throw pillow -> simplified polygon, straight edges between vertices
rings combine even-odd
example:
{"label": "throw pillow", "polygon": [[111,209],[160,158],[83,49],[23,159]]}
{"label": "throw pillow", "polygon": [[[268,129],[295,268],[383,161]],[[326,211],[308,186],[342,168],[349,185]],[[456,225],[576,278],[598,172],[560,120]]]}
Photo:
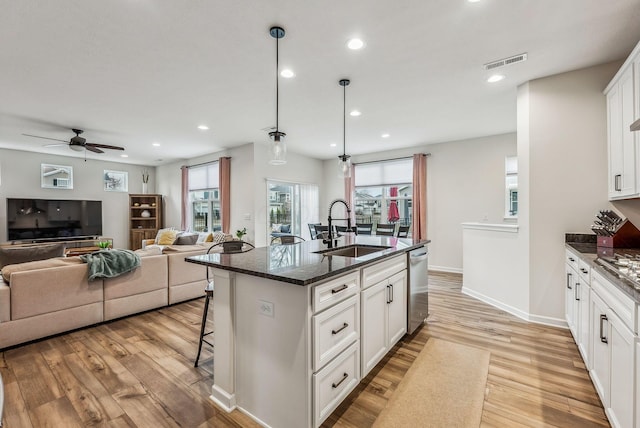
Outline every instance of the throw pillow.
{"label": "throw pillow", "polygon": [[161,245],[172,245],[176,238],[178,231],[171,229],[160,229],[156,237],[156,244]]}
{"label": "throw pillow", "polygon": [[290,233],[291,231],[291,225],[289,224],[282,224],[280,230],[281,233]]}
{"label": "throw pillow", "polygon": [[183,233],[178,236],[177,237],[173,243],[173,245],[195,245],[198,239],[198,234],[190,233]]}
{"label": "throw pillow", "polygon": [[225,242],[226,240],[227,234],[224,233],[220,231],[214,232],[212,242],[218,243]]}
{"label": "throw pillow", "polygon": [[196,243],[200,243],[205,242],[205,241],[210,233],[208,232],[199,232],[198,234],[198,238]]}
{"label": "throw pillow", "polygon": [[273,224],[272,225],[272,232],[277,232],[277,233],[281,232],[281,230],[282,224],[279,224],[275,223]]}
{"label": "throw pillow", "polygon": [[211,233],[209,233],[204,241],[205,242],[214,242],[213,239],[213,234]]}
{"label": "throw pillow", "polygon": [[65,245],[64,243],[58,243],[56,244],[51,244],[30,246],[10,248],[4,247],[0,249],[0,269],[8,265],[40,260],[44,260],[56,257],[64,257]]}

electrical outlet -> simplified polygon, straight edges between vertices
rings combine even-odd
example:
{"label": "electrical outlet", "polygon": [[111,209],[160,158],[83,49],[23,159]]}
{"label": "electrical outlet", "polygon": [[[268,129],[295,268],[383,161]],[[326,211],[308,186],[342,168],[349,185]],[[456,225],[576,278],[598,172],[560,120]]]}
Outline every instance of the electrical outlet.
{"label": "electrical outlet", "polygon": [[258,304],[259,314],[273,318],[274,316],[274,304],[271,302],[260,300],[258,300]]}
{"label": "electrical outlet", "polygon": [[244,216],[244,220],[251,220],[251,213],[245,213]]}

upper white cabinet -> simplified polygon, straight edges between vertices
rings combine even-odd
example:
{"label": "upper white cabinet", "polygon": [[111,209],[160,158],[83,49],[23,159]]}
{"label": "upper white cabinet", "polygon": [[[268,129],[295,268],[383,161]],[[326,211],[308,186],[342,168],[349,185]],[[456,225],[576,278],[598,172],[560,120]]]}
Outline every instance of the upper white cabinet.
{"label": "upper white cabinet", "polygon": [[609,171],[608,184],[609,199],[614,200],[640,197],[640,172],[639,168],[640,154],[637,146],[640,140],[636,133],[630,131],[630,126],[638,117],[640,113],[640,72],[638,68],[640,64],[640,45],[639,43],[605,90],[607,102],[607,119]]}

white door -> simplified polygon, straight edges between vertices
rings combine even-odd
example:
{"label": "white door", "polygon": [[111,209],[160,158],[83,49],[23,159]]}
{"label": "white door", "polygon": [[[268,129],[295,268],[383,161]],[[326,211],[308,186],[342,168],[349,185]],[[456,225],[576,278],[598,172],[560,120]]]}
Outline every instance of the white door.
{"label": "white door", "polygon": [[574,289],[575,280],[578,276],[576,272],[569,266],[571,265],[566,265],[566,272],[565,295],[565,317],[569,328],[575,339],[575,319],[574,312],[575,308],[574,301]]}
{"label": "white door", "polygon": [[578,345],[587,369],[589,369],[591,358],[589,350],[591,349],[590,344],[590,320],[589,316],[590,304],[590,287],[585,283],[581,283],[579,287],[579,317],[576,321],[578,328],[579,340]]}
{"label": "white door", "polygon": [[387,297],[388,299],[387,287],[388,281],[384,280],[379,283],[368,288],[361,293],[361,302],[362,306],[361,319],[361,356],[362,360],[361,369],[362,371],[361,378],[364,378],[369,371],[380,361],[387,351]]}
{"label": "white door", "polygon": [[407,312],[406,298],[407,280],[406,269],[389,278],[390,294],[389,302],[387,306],[388,310],[388,348],[391,348],[406,333],[407,321]]}
{"label": "white door", "polygon": [[600,396],[604,408],[608,408],[610,396],[609,392],[610,378],[610,368],[609,364],[610,360],[609,339],[609,323],[607,313],[607,307],[597,294],[593,293],[591,297],[591,340],[593,345],[592,366],[590,373],[594,384]]}
{"label": "white door", "polygon": [[622,322],[614,313],[609,313],[610,335],[609,345],[611,354],[610,375],[610,403],[609,416],[614,427],[632,427],[634,415],[634,377],[630,374],[634,373],[635,355],[635,336]]}

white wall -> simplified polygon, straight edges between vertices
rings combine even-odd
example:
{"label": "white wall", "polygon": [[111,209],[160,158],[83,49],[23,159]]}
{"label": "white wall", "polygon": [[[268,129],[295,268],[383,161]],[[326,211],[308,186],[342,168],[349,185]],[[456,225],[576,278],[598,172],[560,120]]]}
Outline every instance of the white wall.
{"label": "white wall", "polygon": [[234,234],[237,229],[247,228],[245,239],[260,247],[268,244],[266,237],[267,217],[267,203],[266,180],[271,179],[299,183],[316,184],[322,187],[323,178],[322,161],[293,153],[288,153],[286,165],[274,166],[268,163],[268,148],[266,144],[256,144],[250,143],[242,146],[211,154],[158,167],[158,192],[165,196],[165,225],[178,228],[180,224],[181,175],[180,165],[193,165],[218,159],[222,156],[231,156],[231,219],[229,232]]}
{"label": "white wall", "polygon": [[[145,167],[150,173],[149,192],[153,194],[155,181],[155,168],[89,159],[85,161],[79,158],[4,149],[0,149],[1,176],[0,181],[0,243],[7,240],[7,227],[6,198],[76,199],[101,200],[103,213],[103,236],[114,238],[114,248],[129,248],[129,193],[142,193],[142,171]],[[42,163],[70,166],[73,168],[73,189],[55,189],[41,188],[40,173]],[[128,193],[103,191],[103,174],[105,169],[128,172]]]}
{"label": "white wall", "polygon": [[[415,153],[431,153],[427,160],[427,171],[428,239],[432,240],[430,247],[430,268],[458,272],[462,272],[462,230],[461,223],[483,221],[494,223],[502,222],[505,210],[504,202],[505,182],[505,157],[516,155],[516,134],[504,134],[493,136],[436,144],[417,146],[413,148],[396,150],[352,157],[354,163],[410,156]],[[332,159],[324,162],[325,178],[324,195],[321,206],[323,209],[333,198],[344,197],[344,186],[342,180],[336,178],[337,160]],[[326,223],[325,214],[321,209],[321,219]]]}
{"label": "white wall", "polygon": [[606,101],[602,92],[621,64],[616,62],[530,81],[519,89],[519,108],[526,106],[527,114],[518,113],[518,143],[519,177],[524,190],[518,195],[521,202],[519,223],[525,230],[528,242],[530,274],[529,278],[530,312],[534,319],[552,321],[564,318],[564,234],[568,232],[591,233],[590,227],[598,210],[609,208],[607,192]]}

